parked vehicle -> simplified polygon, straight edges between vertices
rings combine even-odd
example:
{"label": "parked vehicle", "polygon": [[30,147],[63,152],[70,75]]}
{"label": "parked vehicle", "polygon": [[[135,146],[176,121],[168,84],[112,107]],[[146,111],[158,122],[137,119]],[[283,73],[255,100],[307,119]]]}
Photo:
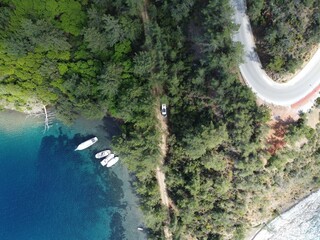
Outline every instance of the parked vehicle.
{"label": "parked vehicle", "polygon": [[161,112],[162,116],[166,117],[167,115],[167,109],[166,104],[162,104],[161,107]]}

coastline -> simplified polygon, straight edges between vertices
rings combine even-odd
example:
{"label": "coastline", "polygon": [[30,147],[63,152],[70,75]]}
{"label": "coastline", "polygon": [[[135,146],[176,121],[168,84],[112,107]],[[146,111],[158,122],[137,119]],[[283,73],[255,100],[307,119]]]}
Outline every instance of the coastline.
{"label": "coastline", "polygon": [[[123,163],[122,165],[120,159],[119,164],[110,169],[110,174],[115,174],[115,176],[123,182],[121,188],[123,195],[120,201],[122,206],[124,206],[124,210],[120,212],[122,223],[124,230],[125,239],[130,240],[142,240],[147,239],[146,233],[137,230],[138,227],[144,226],[144,217],[141,210],[138,197],[135,193],[133,188],[131,185],[131,178],[128,170]],[[101,120],[88,120],[82,117],[78,117],[71,127],[81,134],[85,135],[88,134],[88,135],[92,134],[98,137],[99,141],[94,145],[92,149],[96,151],[100,151],[102,149],[110,148],[111,144],[111,140],[112,136],[120,134],[120,128],[117,123],[111,117],[106,117]]]}
{"label": "coastline", "polygon": [[[129,173],[125,166],[119,163],[114,168],[108,169],[110,171],[105,173],[107,177],[110,173],[113,178],[118,178],[120,184],[119,189],[112,189],[119,192],[121,196],[119,210],[120,218],[115,216],[117,223],[121,223],[124,234],[126,239],[139,240],[147,239],[145,232],[141,232],[137,230],[137,227],[144,226],[142,212],[140,208],[138,198],[133,189],[130,182],[131,181]],[[93,134],[99,136],[99,142],[90,151],[90,156],[92,155],[92,151],[100,150],[109,147],[111,143],[111,137],[120,131],[117,126],[111,126],[112,122],[112,118],[106,118],[102,120],[89,120],[79,117],[70,128],[81,135],[88,135]],[[42,112],[42,108],[34,107],[32,110],[21,112],[11,109],[7,109],[1,112],[0,123],[10,124],[7,130],[9,134],[13,130],[18,132],[25,128],[41,127],[43,123],[43,119],[35,119],[32,114],[39,113],[39,108]],[[61,132],[60,126],[51,128],[48,133],[57,136],[62,133]],[[103,179],[104,184],[110,184],[104,177]],[[111,223],[113,230],[114,231],[118,229],[113,227],[115,223]],[[69,135],[73,133],[68,131],[63,133]],[[61,125],[55,122],[53,123],[55,124]]]}
{"label": "coastline", "polygon": [[43,104],[41,104],[35,99],[33,100],[29,100],[25,106],[16,106],[12,103],[0,101],[0,105],[3,106],[4,110],[17,111],[15,112],[23,113],[27,115],[33,115],[41,113],[45,113],[43,111]]}
{"label": "coastline", "polygon": [[1,116],[0,120],[0,124],[1,124],[3,129],[6,131],[10,132],[15,131],[17,132],[22,130],[23,128],[28,127],[37,127],[41,126],[42,122],[38,121],[33,117],[24,113],[13,110],[5,109],[7,110],[0,111]]}
{"label": "coastline", "polygon": [[121,213],[124,227],[125,225],[125,239],[130,240],[143,240],[147,239],[147,235],[145,231],[138,231],[137,228],[140,227],[144,228],[144,221],[143,223],[144,218],[143,214],[140,208],[139,198],[135,193],[133,188],[131,185],[131,178],[128,169],[123,165],[118,165],[114,170],[115,174],[124,181],[122,187],[124,195],[122,199],[122,203],[125,204],[126,211],[124,211]]}
{"label": "coastline", "polygon": [[[290,211],[295,210],[295,208],[302,204],[314,195],[317,194],[320,196],[320,189],[315,189],[317,190],[313,190],[306,195],[299,199],[291,203],[287,203],[288,207],[285,207],[283,211],[279,212],[278,211],[278,215],[265,222],[262,223],[257,226],[250,229],[246,235],[245,240],[260,240],[264,239],[259,236],[260,233],[264,231],[268,231],[269,225],[280,219],[283,219],[283,215],[291,214],[290,213]],[[320,206],[320,201],[319,204]]]}

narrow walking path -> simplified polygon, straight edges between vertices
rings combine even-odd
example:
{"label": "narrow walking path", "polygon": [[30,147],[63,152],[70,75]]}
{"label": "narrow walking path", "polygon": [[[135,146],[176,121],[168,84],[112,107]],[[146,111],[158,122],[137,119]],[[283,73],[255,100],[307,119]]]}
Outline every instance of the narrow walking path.
{"label": "narrow walking path", "polygon": [[162,200],[162,204],[169,208],[169,200],[168,195],[166,189],[165,179],[165,175],[161,170],[159,166],[157,166],[156,169],[156,175],[158,182],[160,190],[161,200]]}
{"label": "narrow walking path", "polygon": [[161,114],[159,109],[157,107],[157,118],[160,124],[161,137],[161,141],[159,144],[160,151],[161,153],[161,157],[160,161],[161,165],[157,166],[156,171],[156,176],[158,180],[162,202],[165,206],[172,209],[176,212],[178,213],[179,212],[177,208],[173,202],[168,195],[167,190],[167,188],[165,182],[165,174],[162,170],[161,166],[165,165],[164,164],[164,160],[167,154],[168,149],[167,140],[169,134],[167,125],[166,120]]}
{"label": "narrow walking path", "polygon": [[[172,240],[172,234],[169,229],[170,219],[169,214],[169,210],[170,206],[175,210],[177,210],[173,203],[169,198],[165,181],[165,174],[162,170],[162,166],[164,165],[164,160],[167,154],[167,148],[168,128],[166,122],[164,118],[161,114],[159,107],[160,102],[158,99],[155,110],[157,119],[158,119],[161,136],[161,140],[159,144],[159,147],[161,155],[160,159],[159,164],[156,168],[156,177],[159,187],[160,195],[162,204],[167,208],[168,213],[168,217],[163,230],[164,230],[165,240]],[[147,9],[148,4],[148,0],[143,0],[143,5],[141,11],[141,17],[144,25],[144,29],[146,37],[149,33],[149,29],[148,25],[150,20]],[[152,93],[158,98],[157,90]]]}
{"label": "narrow walking path", "polygon": [[[159,108],[160,104],[159,103],[156,109],[156,114],[158,121],[160,124],[161,140],[159,144],[159,147],[161,155],[160,163],[161,165],[156,166],[156,177],[158,182],[161,199],[162,203],[168,210],[169,211],[171,201],[168,195],[165,180],[165,175],[161,168],[163,166],[165,157],[167,153],[167,144],[168,130],[167,125],[165,119],[161,114]],[[172,238],[172,234],[169,229],[168,225],[169,225],[170,221],[169,216],[167,222],[165,227],[164,225],[164,231],[165,237],[167,240],[171,240]]]}

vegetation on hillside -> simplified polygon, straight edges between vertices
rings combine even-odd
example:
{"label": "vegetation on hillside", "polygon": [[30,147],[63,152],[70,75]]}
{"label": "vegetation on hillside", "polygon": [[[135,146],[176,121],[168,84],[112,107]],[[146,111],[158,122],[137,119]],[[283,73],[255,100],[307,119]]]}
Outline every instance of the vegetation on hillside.
{"label": "vegetation on hillside", "polygon": [[305,56],[315,44],[320,43],[320,15],[319,2],[316,0],[294,1],[288,0],[283,1],[269,0],[247,0],[248,14],[254,29],[256,38],[257,48],[261,61],[265,68],[272,73],[277,73],[294,72],[302,63]]}
{"label": "vegetation on hillside", "polygon": [[135,104],[141,93],[140,87],[141,83],[132,74],[135,70],[132,63],[139,60],[139,56],[134,54],[140,49],[140,44],[142,29],[140,18],[135,13],[135,3],[131,3],[107,1],[71,1],[11,0],[1,1],[0,8],[1,13],[0,24],[0,64],[1,104],[14,103],[18,107],[26,104],[32,99],[36,99],[46,105],[54,106],[64,119],[71,121],[78,114],[91,118],[101,118],[108,112],[119,118],[130,118],[132,110],[131,106]]}
{"label": "vegetation on hillside", "polygon": [[[89,118],[101,118],[107,114],[122,121],[122,134],[115,147],[131,171],[135,173],[135,185],[141,198],[142,207],[145,213],[148,226],[159,236],[161,229],[161,222],[165,217],[160,202],[160,196],[154,174],[155,162],[159,155],[158,143],[159,137],[155,115],[155,100],[151,94],[152,90],[160,89],[162,76],[162,70],[150,72],[159,67],[162,57],[160,52],[155,49],[152,41],[157,38],[161,31],[158,26],[154,25],[150,34],[150,39],[146,39],[144,32],[145,27],[142,22],[141,15],[143,1],[121,1],[51,0],[47,1],[35,0],[5,0],[0,3],[1,14],[0,19],[0,81],[1,95],[0,104],[4,106],[10,103],[15,105],[16,109],[35,101],[52,107],[60,119],[71,123],[79,114]],[[155,46],[161,45],[160,41]]]}
{"label": "vegetation on hillside", "polygon": [[[319,186],[319,129],[315,130],[306,127],[304,115],[299,121],[281,122],[269,127],[270,114],[266,107],[257,107],[253,93],[238,80],[238,65],[241,61],[242,47],[232,42],[231,36],[238,27],[231,22],[232,10],[228,0],[217,1],[177,0],[168,1],[118,0],[67,0],[56,1],[26,0],[5,0],[0,2],[0,74],[1,104],[13,103],[18,107],[25,104],[32,98],[52,107],[65,119],[71,121],[78,115],[99,118],[108,113],[121,121],[122,134],[114,140],[114,151],[120,154],[122,160],[134,174],[134,187],[139,195],[151,239],[163,239],[162,227],[167,219],[166,213],[161,205],[159,190],[155,176],[155,168],[158,164],[160,133],[156,113],[159,108],[157,98],[161,96],[168,103],[169,149],[164,163],[169,194],[178,210],[170,212],[170,229],[175,239],[182,239],[187,236],[193,236],[199,239],[242,239],[247,228],[253,223],[272,216],[277,206],[270,207],[270,194],[285,189],[293,182],[305,187]],[[297,141],[306,138],[306,143],[294,148]],[[270,138],[270,131],[276,131],[277,141]]]}
{"label": "vegetation on hillside", "polygon": [[[303,117],[297,122],[291,121],[282,136],[279,147],[269,140],[270,126],[266,123],[271,119],[266,107],[257,107],[254,96],[250,90],[238,81],[238,65],[241,60],[242,48],[231,41],[231,34],[236,28],[231,21],[231,9],[228,1],[206,3],[195,1],[182,2],[177,1],[171,4],[157,2],[149,6],[150,20],[154,25],[149,25],[153,35],[149,35],[151,46],[148,51],[154,53],[157,58],[156,64],[151,69],[148,79],[152,79],[156,86],[162,86],[160,90],[166,97],[169,107],[168,120],[170,136],[169,143],[169,153],[166,159],[166,177],[170,196],[179,210],[170,212],[171,230],[175,239],[182,239],[190,235],[202,239],[242,239],[247,228],[271,217],[282,205],[283,201],[272,207],[270,195],[274,192],[285,192],[293,182],[300,186],[300,194],[306,188],[319,186],[317,175],[319,164],[316,152],[319,147],[315,131],[305,126]],[[157,223],[165,221],[165,217],[158,204],[156,208],[152,206],[160,197],[154,193],[155,200],[145,203],[150,209],[157,209],[158,213],[152,216],[152,238],[162,239],[161,226]],[[147,146],[139,149],[132,146],[126,149],[128,165],[133,165],[145,159]],[[296,150],[289,146],[304,137],[308,138],[312,147],[307,148],[304,144],[302,149]],[[144,185],[148,179],[140,177],[139,188],[147,192],[150,185]],[[305,178],[298,173],[313,168]],[[153,161],[148,162],[155,165],[156,156],[152,155]],[[278,150],[271,153],[270,148]],[[131,155],[136,152],[142,153],[138,155]],[[304,162],[303,154],[308,159]],[[140,163],[137,168],[141,168]]]}

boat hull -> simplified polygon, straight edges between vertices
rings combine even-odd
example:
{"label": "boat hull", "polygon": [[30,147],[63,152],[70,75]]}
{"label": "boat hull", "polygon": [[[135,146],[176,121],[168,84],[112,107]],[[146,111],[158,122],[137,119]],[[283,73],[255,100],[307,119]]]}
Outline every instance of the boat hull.
{"label": "boat hull", "polygon": [[109,150],[105,150],[100,152],[96,154],[95,153],[95,158],[99,159],[107,156],[112,152]]}
{"label": "boat hull", "polygon": [[109,161],[114,158],[114,154],[111,154],[109,155],[100,162],[102,166],[106,166]]}
{"label": "boat hull", "polygon": [[83,150],[91,146],[97,142],[98,140],[98,138],[96,137],[94,137],[90,139],[78,145],[78,146],[75,150],[75,151],[82,150]]}
{"label": "boat hull", "polygon": [[116,158],[113,158],[107,162],[106,167],[108,167],[108,168],[112,166],[118,162],[119,161],[119,157],[114,157]]}

